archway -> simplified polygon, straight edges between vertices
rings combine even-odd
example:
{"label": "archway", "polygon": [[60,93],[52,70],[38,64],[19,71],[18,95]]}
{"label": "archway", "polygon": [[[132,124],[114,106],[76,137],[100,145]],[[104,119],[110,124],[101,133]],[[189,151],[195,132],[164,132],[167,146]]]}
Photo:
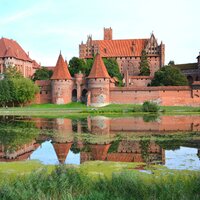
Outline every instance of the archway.
{"label": "archway", "polygon": [[83,88],[81,96],[81,100],[83,103],[87,103],[87,91],[88,90],[84,89]]}
{"label": "archway", "polygon": [[188,77],[187,75],[187,78],[190,86],[193,82],[193,77],[189,75]]}
{"label": "archway", "polygon": [[77,91],[78,90],[74,89],[72,91],[72,102],[77,102]]}
{"label": "archway", "polygon": [[197,76],[195,80],[195,81],[199,81],[199,76]]}

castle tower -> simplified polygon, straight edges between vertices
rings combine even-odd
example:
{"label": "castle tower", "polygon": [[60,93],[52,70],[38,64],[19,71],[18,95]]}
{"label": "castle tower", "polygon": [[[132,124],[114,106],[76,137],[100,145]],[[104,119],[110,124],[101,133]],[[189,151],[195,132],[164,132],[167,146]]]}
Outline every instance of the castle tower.
{"label": "castle tower", "polygon": [[68,69],[67,63],[64,60],[61,54],[60,54],[58,58],[56,66],[54,70],[53,75],[51,78],[52,82],[52,103],[57,104],[66,104],[71,102],[72,96],[72,79]]}
{"label": "castle tower", "polygon": [[104,40],[112,40],[112,28],[111,27],[109,28],[104,28]]}
{"label": "castle tower", "polygon": [[88,99],[89,105],[97,107],[104,106],[108,104],[109,104],[110,82],[110,77],[105,66],[103,61],[99,53],[97,53],[95,57],[94,62],[92,68],[88,77],[88,86],[89,92]]}

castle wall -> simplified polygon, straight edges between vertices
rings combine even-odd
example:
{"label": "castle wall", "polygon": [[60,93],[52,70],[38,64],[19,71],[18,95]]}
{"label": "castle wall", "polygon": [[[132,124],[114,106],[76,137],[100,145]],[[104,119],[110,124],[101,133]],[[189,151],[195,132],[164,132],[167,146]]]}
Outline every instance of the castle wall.
{"label": "castle wall", "polygon": [[193,90],[188,86],[166,86],[162,87],[146,87],[120,88],[111,88],[110,91],[110,103],[123,104],[141,104],[145,101],[153,101],[161,105],[166,106],[200,106],[200,90],[196,89],[197,90]]}
{"label": "castle wall", "polygon": [[[200,91],[199,86],[194,87],[184,86],[173,86],[151,87],[133,87],[133,85],[129,85],[129,87],[121,87],[123,88],[115,87],[109,88],[108,79],[101,79],[96,79],[98,80],[93,79],[89,80],[90,84],[89,83],[90,88],[85,87],[89,90],[88,100],[87,104],[95,106],[95,105],[102,106],[110,103],[117,104],[141,104],[145,101],[153,101],[161,105],[166,106],[200,106]],[[67,81],[57,81],[60,83],[54,87],[54,93],[57,93],[57,97],[54,95],[54,101],[52,95],[52,91],[51,81],[49,80],[47,81],[36,81],[36,83],[40,88],[40,94],[37,94],[34,103],[38,104],[47,103],[55,103],[55,98],[59,99],[59,94],[60,92],[62,102],[68,103],[71,102],[72,98],[71,96],[74,83],[70,81],[70,84],[67,83]],[[137,79],[137,85],[139,82]],[[141,80],[141,83],[145,80]]]}
{"label": "castle wall", "polygon": [[38,80],[34,83],[39,86],[40,90],[40,93],[38,94],[36,94],[34,102],[35,104],[39,104],[50,103],[52,102],[52,92],[51,81],[49,80]]}

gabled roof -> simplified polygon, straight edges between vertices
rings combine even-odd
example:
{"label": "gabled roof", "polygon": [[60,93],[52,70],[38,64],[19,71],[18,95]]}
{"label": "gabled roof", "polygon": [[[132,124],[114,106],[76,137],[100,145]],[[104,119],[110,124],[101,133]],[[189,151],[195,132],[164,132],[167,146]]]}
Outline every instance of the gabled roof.
{"label": "gabled roof", "polygon": [[105,66],[103,61],[99,53],[97,53],[95,57],[93,65],[89,75],[88,78],[110,78],[110,77]]}
{"label": "gabled roof", "polygon": [[58,58],[56,66],[53,72],[53,74],[51,78],[51,79],[56,80],[68,80],[72,79],[72,78],[69,72],[67,64],[64,60],[61,54],[60,54]]}
{"label": "gabled roof", "polygon": [[100,53],[102,57],[121,57],[130,56],[128,57],[135,56],[141,56],[141,53],[142,51],[146,46],[149,40],[150,39],[128,39],[124,40],[93,40],[93,45],[94,45],[98,46],[99,52]]}
{"label": "gabled roof", "polygon": [[28,61],[32,62],[32,61],[19,44],[15,41],[11,39],[3,38],[1,38],[0,41],[0,58],[11,57],[13,57],[20,60]]}

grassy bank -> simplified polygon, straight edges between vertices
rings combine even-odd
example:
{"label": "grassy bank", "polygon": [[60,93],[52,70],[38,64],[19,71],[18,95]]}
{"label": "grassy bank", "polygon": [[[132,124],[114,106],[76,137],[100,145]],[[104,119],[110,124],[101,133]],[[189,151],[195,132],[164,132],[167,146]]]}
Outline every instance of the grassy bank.
{"label": "grassy bank", "polygon": [[[81,168],[65,166],[60,166],[55,169],[48,170],[47,166],[30,174],[26,174],[9,178],[4,176],[4,180],[0,185],[0,199],[54,199],[95,199],[136,199],[140,200],[145,199],[161,199],[165,200],[170,199],[200,199],[200,173],[198,172],[159,170],[152,171],[152,174],[143,173],[136,170],[134,170],[134,166],[129,166],[125,163],[121,164],[124,166],[120,168],[120,164],[115,164],[111,163],[104,166],[102,162],[92,162],[92,165],[87,163]],[[110,172],[113,166],[118,170],[113,171],[112,174]],[[109,174],[109,176],[105,176],[105,174]]]}
{"label": "grassy bank", "polygon": [[[144,114],[143,110],[142,109],[142,105],[122,104],[112,104],[100,108],[88,107],[84,104],[80,103],[68,103],[70,104],[61,105],[49,104],[33,105],[25,107],[17,107],[11,108],[13,107],[5,108],[0,108],[0,115],[15,115],[42,116],[46,117],[47,116],[55,116],[64,117],[76,115],[84,115],[82,116],[89,114],[109,114],[113,115],[122,114]],[[163,114],[200,114],[200,108],[198,107],[168,106],[161,106],[159,112]]]}

